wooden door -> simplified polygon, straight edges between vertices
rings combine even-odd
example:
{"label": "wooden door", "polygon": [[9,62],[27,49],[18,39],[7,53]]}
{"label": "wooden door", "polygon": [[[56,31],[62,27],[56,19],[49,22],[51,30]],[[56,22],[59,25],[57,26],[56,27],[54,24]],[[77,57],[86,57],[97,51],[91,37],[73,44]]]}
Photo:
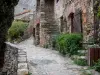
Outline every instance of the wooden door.
{"label": "wooden door", "polygon": [[73,25],[72,29],[74,30],[71,30],[75,33],[82,33],[82,14],[81,10],[78,10],[78,8],[74,14],[73,21]]}

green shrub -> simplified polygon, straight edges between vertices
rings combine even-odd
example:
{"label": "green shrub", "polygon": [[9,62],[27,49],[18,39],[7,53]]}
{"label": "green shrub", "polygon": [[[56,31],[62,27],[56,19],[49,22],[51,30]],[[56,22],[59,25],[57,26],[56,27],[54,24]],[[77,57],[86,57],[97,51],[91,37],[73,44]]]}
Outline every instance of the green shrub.
{"label": "green shrub", "polygon": [[100,5],[98,8],[97,17],[100,18]]}
{"label": "green shrub", "polygon": [[84,59],[76,59],[75,58],[74,63],[80,66],[87,66],[87,61]]}
{"label": "green shrub", "polygon": [[42,47],[47,48],[49,48],[49,46],[50,45],[46,44]]}
{"label": "green shrub", "polygon": [[9,28],[8,33],[8,34],[7,38],[11,41],[18,39],[23,36],[24,32],[26,29],[28,25],[28,24],[21,21],[15,21],[11,24],[13,25]]}
{"label": "green shrub", "polygon": [[79,52],[77,51],[81,49],[81,45],[80,41],[82,40],[82,35],[78,34],[71,33],[73,34],[60,34],[56,39],[56,49],[61,53],[65,55],[67,54],[65,53],[69,53],[71,55],[77,54]]}
{"label": "green shrub", "polygon": [[96,64],[92,67],[97,71],[100,72],[100,58],[97,62],[98,63],[94,63]]}
{"label": "green shrub", "polygon": [[56,49],[56,40],[59,34],[55,34],[57,35],[53,35],[51,39],[52,40],[51,44],[52,42],[52,48],[55,49]]}
{"label": "green shrub", "polygon": [[33,74],[29,72],[28,75],[32,75]]}
{"label": "green shrub", "polygon": [[91,70],[82,70],[82,71],[81,75],[93,75]]}

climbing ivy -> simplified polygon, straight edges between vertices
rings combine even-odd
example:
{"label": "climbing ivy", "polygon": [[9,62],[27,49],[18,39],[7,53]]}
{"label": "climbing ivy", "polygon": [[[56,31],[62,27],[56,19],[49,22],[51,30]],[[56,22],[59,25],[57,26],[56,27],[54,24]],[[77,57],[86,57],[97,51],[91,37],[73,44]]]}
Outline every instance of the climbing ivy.
{"label": "climbing ivy", "polygon": [[100,0],[94,0],[94,13],[99,19],[100,17]]}
{"label": "climbing ivy", "polygon": [[98,8],[97,17],[100,18],[100,5]]}

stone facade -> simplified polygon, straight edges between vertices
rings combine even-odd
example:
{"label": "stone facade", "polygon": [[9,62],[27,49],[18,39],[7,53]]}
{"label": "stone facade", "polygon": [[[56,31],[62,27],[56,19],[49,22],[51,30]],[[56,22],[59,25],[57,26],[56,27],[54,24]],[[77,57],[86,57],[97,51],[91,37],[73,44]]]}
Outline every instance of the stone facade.
{"label": "stone facade", "polygon": [[6,46],[4,58],[4,63],[3,67],[0,71],[0,75],[17,75],[17,71],[18,67],[17,69],[18,65],[18,48],[14,45],[10,43],[6,43]]}
{"label": "stone facade", "polygon": [[28,65],[27,58],[27,54],[24,50],[20,48],[16,45],[12,44],[8,42],[6,42],[6,47],[4,55],[4,61],[3,68],[0,69],[0,75],[28,75]]}
{"label": "stone facade", "polygon": [[[59,19],[59,21],[57,19],[57,22],[59,22],[60,25],[59,24],[60,28],[60,31],[66,33],[83,33],[84,37],[84,40],[87,40],[87,35],[89,35],[93,30],[94,20],[93,5],[93,0],[63,0],[63,3],[62,0],[57,1],[59,2],[54,1],[56,2],[55,5],[55,10],[56,8],[55,12],[59,12],[57,13],[61,15],[54,14],[56,15],[55,18]],[[59,10],[57,9],[58,7],[59,9]],[[61,10],[62,9],[64,10]]]}
{"label": "stone facade", "polygon": [[[95,37],[94,35],[98,36],[97,35],[97,30],[99,23],[98,25],[94,25],[98,23],[97,20],[95,13],[94,14],[95,5],[94,5],[96,1],[94,0],[49,0],[51,1],[47,0],[37,0],[37,6],[36,10],[37,9],[36,13],[37,13],[34,23],[35,36],[36,41],[38,41],[38,44],[42,45],[42,46],[46,44],[50,44],[52,36],[53,36],[58,33],[56,32],[67,33],[82,33],[83,35],[84,41],[87,42],[90,38],[90,36]],[[37,32],[38,28],[37,30],[36,26],[39,25],[40,30],[38,31]]]}

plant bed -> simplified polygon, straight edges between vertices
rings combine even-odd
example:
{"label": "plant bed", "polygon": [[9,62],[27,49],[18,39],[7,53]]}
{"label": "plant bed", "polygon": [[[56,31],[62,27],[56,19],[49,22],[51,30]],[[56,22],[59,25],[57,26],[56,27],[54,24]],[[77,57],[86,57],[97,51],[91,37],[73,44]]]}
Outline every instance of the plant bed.
{"label": "plant bed", "polygon": [[84,59],[74,59],[74,63],[80,66],[87,66],[87,61]]}
{"label": "plant bed", "polygon": [[69,54],[71,57],[71,55],[75,55],[78,54],[78,50],[82,49],[81,43],[82,39],[82,35],[81,34],[77,34],[74,33],[70,34],[60,34],[57,38],[56,36],[56,41],[55,45],[56,43],[55,47],[60,53],[64,55]]}
{"label": "plant bed", "polygon": [[94,70],[100,72],[100,59],[95,63],[94,64],[93,69],[96,69]]}
{"label": "plant bed", "polygon": [[7,38],[8,41],[13,43],[15,42],[19,42],[24,39],[22,38],[24,34],[24,33],[26,30],[28,26],[28,23],[20,21],[15,21],[11,24],[13,25],[9,28]]}

